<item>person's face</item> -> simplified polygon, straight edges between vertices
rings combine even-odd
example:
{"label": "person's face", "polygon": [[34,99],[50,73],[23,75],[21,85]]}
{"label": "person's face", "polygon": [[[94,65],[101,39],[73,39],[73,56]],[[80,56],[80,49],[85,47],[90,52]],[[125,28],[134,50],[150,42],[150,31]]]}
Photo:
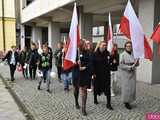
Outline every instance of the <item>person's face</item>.
{"label": "person's face", "polygon": [[13,46],[12,51],[15,52],[16,50],[15,46],[14,48]]}
{"label": "person's face", "polygon": [[33,50],[37,47],[35,45],[31,45],[31,49]]}
{"label": "person's face", "polygon": [[101,52],[105,51],[106,47],[107,46],[105,42],[102,42],[99,47],[99,48]]}
{"label": "person's face", "polygon": [[126,51],[131,52],[132,52],[132,47],[131,43],[126,44],[126,48],[125,46]]}
{"label": "person's face", "polygon": [[48,48],[47,47],[43,47],[43,52],[47,54],[48,52]]}
{"label": "person's face", "polygon": [[113,47],[113,50],[117,50],[117,46],[115,44]]}
{"label": "person's face", "polygon": [[58,42],[57,46],[60,50],[61,47],[61,44],[59,43]]}
{"label": "person's face", "polygon": [[90,50],[91,48],[91,42],[89,41],[85,41],[85,48],[86,50]]}

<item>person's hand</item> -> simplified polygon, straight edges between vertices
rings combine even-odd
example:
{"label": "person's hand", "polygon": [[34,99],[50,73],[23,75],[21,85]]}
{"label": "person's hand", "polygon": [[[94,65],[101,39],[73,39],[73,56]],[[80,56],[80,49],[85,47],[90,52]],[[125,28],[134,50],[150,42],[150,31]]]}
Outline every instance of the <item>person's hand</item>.
{"label": "person's hand", "polygon": [[92,76],[93,81],[96,77],[96,75],[94,73]]}
{"label": "person's hand", "polygon": [[133,64],[130,69],[132,71],[134,71],[136,67],[135,64]]}
{"label": "person's hand", "polygon": [[80,60],[77,61],[78,65],[80,65]]}
{"label": "person's hand", "polygon": [[84,67],[80,67],[81,72],[82,71],[86,69],[85,65]]}
{"label": "person's hand", "polygon": [[118,62],[114,59],[113,62],[114,64]]}
{"label": "person's hand", "polygon": [[20,66],[20,63],[18,61],[17,66]]}
{"label": "person's hand", "polygon": [[135,66],[139,66],[139,59],[136,59],[135,62]]}

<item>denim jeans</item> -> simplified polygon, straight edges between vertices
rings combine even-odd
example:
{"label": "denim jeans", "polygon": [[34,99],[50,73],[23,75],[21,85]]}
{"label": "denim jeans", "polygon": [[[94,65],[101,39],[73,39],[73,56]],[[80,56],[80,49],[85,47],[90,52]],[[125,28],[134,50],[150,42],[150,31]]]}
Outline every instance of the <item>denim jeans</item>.
{"label": "denim jeans", "polygon": [[46,81],[47,85],[47,89],[51,88],[50,87],[50,70],[42,70],[43,76],[43,78],[40,78],[39,85],[40,87],[41,85],[41,84],[43,80]]}
{"label": "denim jeans", "polygon": [[72,76],[72,72],[65,72],[61,74],[61,79],[63,80],[64,84],[64,89],[69,89],[69,85],[71,84]]}

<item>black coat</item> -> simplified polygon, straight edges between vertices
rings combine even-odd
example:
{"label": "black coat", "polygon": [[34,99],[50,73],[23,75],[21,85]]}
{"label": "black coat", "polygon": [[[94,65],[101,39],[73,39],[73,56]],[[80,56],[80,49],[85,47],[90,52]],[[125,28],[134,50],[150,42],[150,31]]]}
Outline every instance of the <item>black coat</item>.
{"label": "black coat", "polygon": [[[12,51],[8,51],[8,52],[4,58],[2,60],[4,61],[6,58],[9,65],[10,64],[12,53]],[[15,64],[16,66],[18,61],[19,63],[19,56],[18,52],[15,52],[14,54],[15,60]]]}
{"label": "black coat", "polygon": [[86,86],[89,88],[90,88],[91,84],[91,79],[93,71],[93,54],[91,52],[83,51],[80,55],[80,59],[81,67],[86,67],[86,69],[85,70],[81,70],[80,73],[80,85],[81,87]]}
{"label": "black coat", "polygon": [[50,68],[51,70],[52,66],[52,61],[53,55],[52,48],[48,47],[49,58]]}
{"label": "black coat", "polygon": [[109,52],[106,49],[102,54],[99,49],[94,53],[94,58],[93,56],[94,60],[93,61],[94,73],[96,76],[96,78],[94,80],[94,93],[98,95],[102,95],[100,94],[103,93],[106,95],[111,93],[109,93],[110,91],[110,74],[112,62],[112,60]]}
{"label": "black coat", "polygon": [[29,51],[29,53],[27,57],[27,63],[31,66],[36,66],[38,62],[40,56],[39,55],[37,51],[37,49]]}
{"label": "black coat", "polygon": [[39,63],[38,68],[41,70],[48,70],[52,68],[52,63],[50,63],[51,59],[50,61],[51,58],[49,52],[48,54],[42,53],[39,57]]}
{"label": "black coat", "polygon": [[[112,63],[111,71],[112,70],[113,71],[117,71],[118,70],[119,62],[119,55],[117,51],[114,55],[111,55]],[[113,63],[114,58],[116,61],[116,63]]]}
{"label": "black coat", "polygon": [[19,60],[20,64],[23,65],[26,63],[28,52],[27,51],[23,51],[20,53]]}
{"label": "black coat", "polygon": [[54,54],[55,61],[55,65],[58,67],[61,67],[62,65],[62,53],[63,55],[62,49],[57,49]]}

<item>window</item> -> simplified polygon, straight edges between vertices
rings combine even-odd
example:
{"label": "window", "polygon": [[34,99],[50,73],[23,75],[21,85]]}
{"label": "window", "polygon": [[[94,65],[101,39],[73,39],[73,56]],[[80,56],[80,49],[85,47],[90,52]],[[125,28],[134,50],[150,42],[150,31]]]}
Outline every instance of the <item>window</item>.
{"label": "window", "polygon": [[97,26],[92,28],[92,34],[93,32],[92,36],[93,42],[94,42],[98,43],[96,42],[100,41],[104,39],[104,26]]}

